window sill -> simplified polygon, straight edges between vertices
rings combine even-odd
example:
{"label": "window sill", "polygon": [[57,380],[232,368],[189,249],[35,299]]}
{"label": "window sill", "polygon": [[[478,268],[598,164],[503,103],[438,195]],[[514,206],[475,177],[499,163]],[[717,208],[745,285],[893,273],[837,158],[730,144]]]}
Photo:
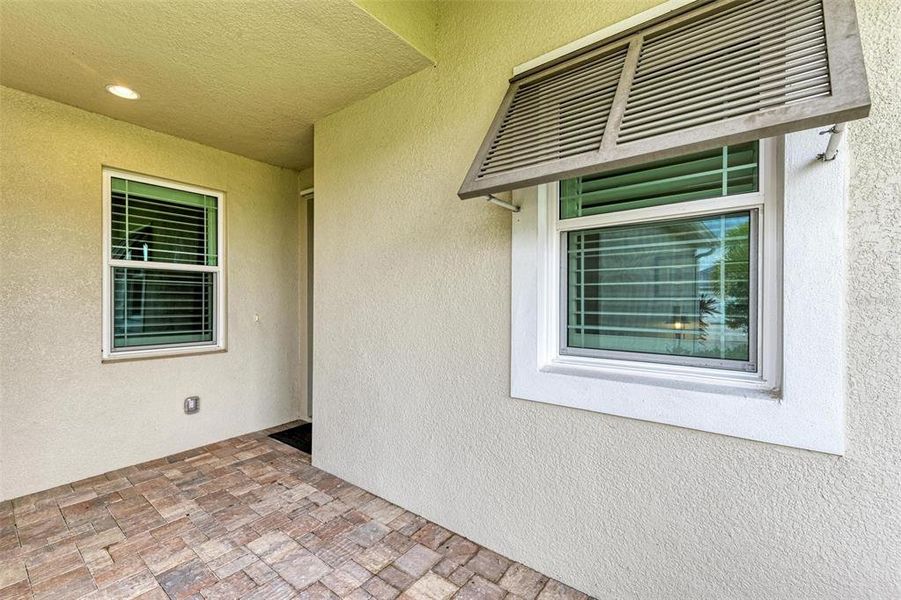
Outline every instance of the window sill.
{"label": "window sill", "polygon": [[672,365],[619,361],[607,361],[569,356],[561,356],[539,367],[540,372],[595,379],[613,380],[623,382],[690,390],[700,390],[711,393],[772,400],[781,399],[781,390],[764,380],[756,373],[748,373]]}
{"label": "window sill", "polygon": [[218,345],[211,345],[209,346],[199,346],[180,348],[167,348],[148,350],[140,350],[116,352],[107,356],[102,356],[101,363],[113,363],[164,358],[172,358],[180,356],[191,356],[209,354],[224,353],[228,351],[224,346]]}

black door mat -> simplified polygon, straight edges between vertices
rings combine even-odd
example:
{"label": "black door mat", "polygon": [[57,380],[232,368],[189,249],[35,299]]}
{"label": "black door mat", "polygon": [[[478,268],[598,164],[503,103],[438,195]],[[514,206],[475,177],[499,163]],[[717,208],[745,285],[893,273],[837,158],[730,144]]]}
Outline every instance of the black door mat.
{"label": "black door mat", "polygon": [[307,454],[312,454],[312,423],[304,423],[304,424],[278,432],[270,434],[270,437],[293,447]]}

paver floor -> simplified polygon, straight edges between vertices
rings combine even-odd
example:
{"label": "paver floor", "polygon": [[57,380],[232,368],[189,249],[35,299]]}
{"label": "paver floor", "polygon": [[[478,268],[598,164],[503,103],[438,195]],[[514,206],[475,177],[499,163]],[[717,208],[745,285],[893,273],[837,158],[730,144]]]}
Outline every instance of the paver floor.
{"label": "paver floor", "polygon": [[349,598],[355,600],[434,600],[461,599],[588,600],[586,595],[495,553],[341,479],[312,466],[308,455],[268,437],[277,428],[238,437],[34,494],[0,503],[0,598],[73,599],[79,598],[204,599]]}

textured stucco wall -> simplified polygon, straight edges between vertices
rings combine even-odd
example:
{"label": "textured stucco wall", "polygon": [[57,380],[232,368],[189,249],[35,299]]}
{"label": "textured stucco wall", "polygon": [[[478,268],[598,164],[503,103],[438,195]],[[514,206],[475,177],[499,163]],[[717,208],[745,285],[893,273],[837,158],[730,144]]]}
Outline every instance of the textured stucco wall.
{"label": "textured stucco wall", "polygon": [[[0,98],[0,138],[2,142],[0,233],[0,499],[13,497],[291,420],[301,414],[306,389],[299,386],[297,312],[298,174],[2,87]],[[101,165],[106,165],[226,191],[228,271],[228,352],[218,354],[101,364]],[[188,416],[182,412],[182,399],[194,394],[201,396],[200,414]]]}
{"label": "textured stucco wall", "polygon": [[297,176],[298,178],[298,185],[299,191],[303,191],[313,186],[314,176],[314,172],[312,166],[299,172]]}
{"label": "textured stucco wall", "polygon": [[895,0],[860,0],[859,7],[874,100],[873,116],[851,126],[852,175],[848,217],[848,451],[839,457],[509,398],[510,214],[479,201],[460,202],[454,195],[502,96],[512,66],[648,7],[652,2],[441,2],[436,67],[419,73],[317,123],[315,249],[315,311],[314,400],[317,408],[314,463],[427,517],[599,597],[608,598],[885,598],[901,596],[901,454],[899,450],[901,345],[901,212],[896,158],[899,152],[899,3]]}
{"label": "textured stucco wall", "polygon": [[[311,351],[310,339],[311,331],[311,299],[310,294],[312,281],[311,256],[313,201],[307,196],[298,196],[297,227],[297,283],[299,292],[297,309],[298,343],[297,380],[301,399],[301,417],[310,417],[311,411],[309,390],[311,383]],[[313,169],[309,168],[298,172],[298,192],[304,192],[313,186]]]}
{"label": "textured stucco wall", "polygon": [[436,35],[438,8],[438,0],[354,0],[358,5],[388,27],[406,42],[434,61],[436,49]]}

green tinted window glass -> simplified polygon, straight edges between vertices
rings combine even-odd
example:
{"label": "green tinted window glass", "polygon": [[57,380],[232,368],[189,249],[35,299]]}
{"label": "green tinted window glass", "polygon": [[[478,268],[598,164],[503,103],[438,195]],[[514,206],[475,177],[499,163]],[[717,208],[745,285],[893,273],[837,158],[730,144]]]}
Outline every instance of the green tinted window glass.
{"label": "green tinted window glass", "polygon": [[111,232],[111,255],[113,259],[175,263],[214,266],[218,264],[217,198],[210,196],[117,178],[111,178],[111,209],[112,213]]}
{"label": "green tinted window glass", "polygon": [[636,167],[569,179],[560,182],[560,216],[565,219],[729,195],[748,193],[758,191],[759,155],[759,142],[753,142],[720,148]]}
{"label": "green tinted window glass", "polygon": [[113,267],[113,349],[214,342],[214,274],[208,272],[173,271]]}
{"label": "green tinted window glass", "polygon": [[749,300],[752,294],[751,244],[754,220],[752,211],[727,214],[566,232],[566,348],[639,353],[744,362],[751,361],[750,333],[755,326]]}

